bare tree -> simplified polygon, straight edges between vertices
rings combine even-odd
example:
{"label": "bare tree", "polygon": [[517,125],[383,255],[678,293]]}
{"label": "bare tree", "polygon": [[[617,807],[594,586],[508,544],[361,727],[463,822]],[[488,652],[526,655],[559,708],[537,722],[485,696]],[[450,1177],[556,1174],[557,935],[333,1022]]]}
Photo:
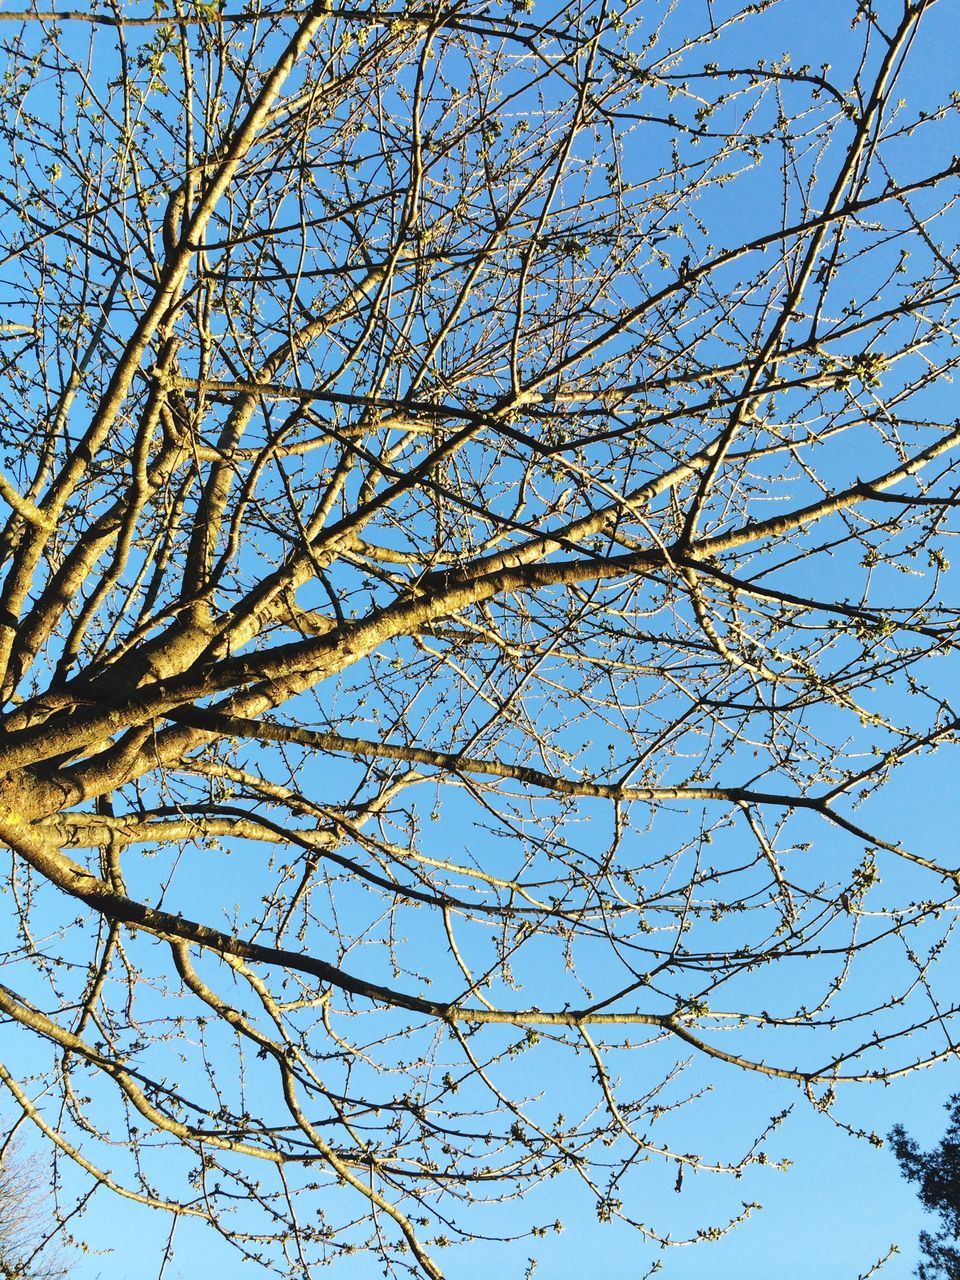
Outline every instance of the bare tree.
{"label": "bare tree", "polygon": [[586,1188],[601,1220],[622,1219],[656,1242],[632,1189],[650,1161],[735,1175],[768,1158],[763,1136],[722,1157],[670,1126],[684,1097],[730,1067],[779,1079],[827,1111],[840,1082],[887,1077],[950,1052],[951,1003],[936,994],[935,971],[960,873],[872,798],[900,765],[955,739],[956,608],[946,604],[960,468],[960,427],[949,379],[957,363],[957,99],[925,53],[956,23],[956,0],[837,0],[824,27],[796,0],[486,5],[413,6],[106,2],[76,13],[2,12],[3,231],[0,838],[8,852],[2,1019],[16,1028],[0,1076],[16,1107],[53,1143],[66,1188],[69,1166],[123,1197],[209,1222],[245,1255],[299,1274],[358,1249],[439,1278],[444,1245],[488,1232],[501,1204],[562,1171]]}
{"label": "bare tree", "polygon": [[44,1172],[37,1162],[30,1159],[18,1144],[15,1132],[7,1135],[0,1145],[0,1279],[5,1280],[62,1280],[70,1271],[50,1247],[60,1237],[60,1226],[48,1209]]}

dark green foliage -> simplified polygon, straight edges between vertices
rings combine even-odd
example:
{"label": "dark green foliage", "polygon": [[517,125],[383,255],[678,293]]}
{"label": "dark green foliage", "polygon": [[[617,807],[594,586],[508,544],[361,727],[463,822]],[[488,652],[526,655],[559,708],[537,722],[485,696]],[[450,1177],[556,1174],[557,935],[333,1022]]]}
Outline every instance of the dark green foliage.
{"label": "dark green foliage", "polygon": [[951,1119],[945,1135],[936,1149],[924,1152],[899,1124],[891,1131],[890,1141],[904,1177],[917,1185],[919,1198],[924,1208],[939,1215],[941,1229],[935,1232],[921,1231],[920,1244],[923,1257],[916,1272],[920,1280],[960,1280],[960,1094],[954,1094],[945,1105]]}

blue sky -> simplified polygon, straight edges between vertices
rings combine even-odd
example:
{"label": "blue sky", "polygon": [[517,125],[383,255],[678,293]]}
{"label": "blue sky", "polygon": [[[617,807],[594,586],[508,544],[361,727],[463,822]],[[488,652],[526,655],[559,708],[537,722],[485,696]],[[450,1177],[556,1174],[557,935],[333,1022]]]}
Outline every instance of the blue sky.
{"label": "blue sky", "polygon": [[[450,1280],[494,1273],[521,1279],[536,1256],[539,1276],[558,1277],[595,1269],[616,1277],[642,1277],[661,1256],[664,1276],[682,1280],[705,1274],[719,1278],[761,1275],[780,1280],[822,1275],[829,1280],[855,1280],[894,1242],[902,1249],[883,1274],[898,1278],[911,1274],[916,1259],[915,1242],[922,1219],[911,1188],[902,1182],[889,1152],[843,1133],[829,1118],[813,1111],[793,1083],[773,1081],[716,1063],[696,1061],[664,1093],[665,1100],[677,1103],[686,1091],[705,1096],[668,1119],[672,1144],[679,1151],[702,1149],[735,1160],[773,1116],[790,1108],[790,1114],[762,1144],[770,1165],[789,1158],[790,1169],[750,1168],[741,1180],[689,1173],[679,1193],[674,1189],[675,1168],[654,1160],[631,1172],[628,1181],[632,1207],[639,1218],[659,1229],[678,1233],[725,1220],[745,1201],[760,1201],[764,1209],[718,1243],[661,1253],[621,1223],[598,1223],[592,1196],[577,1188],[575,1174],[526,1192],[520,1203],[475,1219],[480,1233],[506,1231],[529,1215],[544,1223],[563,1219],[565,1232],[501,1247],[477,1241],[445,1251],[439,1259],[449,1267]],[[438,737],[451,725],[464,737],[482,727],[485,709],[470,702],[463,712],[448,683],[435,695],[428,679],[431,664],[409,644],[400,641],[380,658],[357,666],[334,690],[322,690],[316,708],[305,698],[300,707],[330,723],[342,716],[344,725],[358,733],[378,733],[393,714],[391,699],[409,696],[416,681],[424,680],[423,690],[404,711],[404,725]],[[681,256],[696,262],[777,222],[781,194],[762,165],[736,182],[704,191],[702,201],[689,209],[682,207],[682,192],[674,194],[683,219],[678,230],[665,227],[656,243],[660,253],[632,278],[625,274],[620,299],[624,306],[637,302],[642,290],[675,277]],[[913,757],[893,773],[886,787],[848,814],[863,826],[904,842],[912,851],[949,867],[957,864],[958,801],[956,783],[956,746]],[[264,889],[261,874],[275,848],[244,841],[228,854],[212,847],[179,867],[176,857],[131,860],[128,879],[131,889],[151,901],[165,898],[167,875],[173,883],[168,900],[185,914],[213,911],[219,924],[229,920],[233,906],[254,915]],[[794,64],[834,62],[841,80],[859,54],[862,30],[850,24],[856,6],[837,0],[803,4],[780,0],[760,19],[733,30],[723,51],[726,60],[774,60],[790,48]],[[77,1228],[93,1252],[77,1262],[75,1280],[149,1280],[159,1272],[169,1225],[164,1219],[97,1193]],[[922,1143],[933,1144],[943,1129],[943,1103],[960,1082],[955,1060],[888,1085],[853,1086],[841,1091],[835,1116],[850,1127],[884,1134],[899,1121]],[[436,788],[427,783],[417,788],[414,803],[430,849],[455,851],[499,867],[498,858],[519,859],[518,842],[496,838],[492,820],[461,789],[431,813]],[[774,463],[758,462],[753,481],[760,501],[783,501],[787,488],[794,501],[816,497],[819,479],[838,485],[877,469],[891,448],[859,433],[826,442],[817,479],[801,468],[785,479]],[[901,82],[906,112],[934,109],[954,79],[958,0],[942,0],[933,8]],[[556,729],[574,764],[599,772],[606,767],[604,729],[572,676],[570,688],[560,679],[538,691],[541,724]],[[545,1095],[536,1112],[574,1108],[592,1095],[590,1062],[543,1044],[510,1068],[517,1089]],[[800,877],[842,885],[863,853],[857,838],[796,815],[782,833],[784,846],[812,838],[812,850],[796,854]],[[763,310],[748,298],[740,308],[732,300],[745,279],[750,285],[754,278],[741,264],[716,272],[716,297],[700,314],[682,319],[695,335],[699,356],[720,362],[744,315]],[[219,1276],[253,1273],[211,1233],[181,1222],[164,1276],[190,1279],[206,1271]],[[860,546],[852,556],[846,548],[808,564],[803,558],[778,570],[779,585],[843,600],[861,569]],[[909,965],[895,947],[857,959],[848,994],[840,996],[837,1008],[864,1007],[909,977]],[[608,803],[584,802],[573,815],[556,808],[556,821],[570,841],[572,865],[597,857],[610,844],[612,817]],[[953,118],[942,128],[921,133],[934,139],[928,151],[911,137],[891,142],[887,151],[902,182],[916,171],[936,168],[960,148],[960,133]],[[432,976],[438,987],[459,981],[437,923],[424,922],[411,915],[410,942],[405,955],[409,967]],[[828,125],[829,114],[820,102],[811,107],[811,146],[796,163],[798,191],[807,179],[818,197],[827,179],[811,177],[818,162],[826,172],[843,145],[843,122]],[[526,968],[518,970],[530,990],[544,989],[558,1004],[573,1000],[573,980],[557,966],[560,951],[544,938],[525,947]],[[813,960],[771,966],[761,977],[760,993],[749,997],[779,1010],[813,972],[822,983],[833,961],[819,955]],[[649,178],[669,152],[666,135],[645,124],[625,126],[631,142],[623,149],[628,181]],[[680,830],[695,830],[700,817],[690,807],[667,810],[645,827],[643,805],[636,805],[639,814],[625,844],[641,849],[680,839]],[[617,1056],[624,1094],[641,1095],[678,1055],[659,1044],[646,1051]],[[882,862],[882,880],[870,900],[883,908],[924,893],[923,879],[890,858]],[[60,959],[79,960],[86,939],[72,928],[73,903],[50,902],[44,920]],[[352,788],[365,786],[365,767],[326,758],[310,779],[317,788],[348,803]],[[337,589],[360,611],[383,601],[393,586],[363,581],[352,563],[333,567],[329,573]],[[182,1052],[184,1081],[201,1083],[200,1042],[207,1034],[188,1020],[183,1033],[159,1051],[166,1068]],[[364,927],[380,946],[379,926],[366,919],[373,910],[356,884],[339,888],[342,926],[347,937]],[[922,595],[924,581],[878,568],[873,583],[874,596],[895,607]],[[260,541],[248,535],[238,559],[237,578],[252,574],[277,553],[278,536],[264,524]],[[389,166],[392,156],[368,151],[369,137],[359,132],[351,158],[357,182],[374,186]],[[22,1035],[4,1027],[4,1055],[24,1073],[38,1071],[31,1088],[42,1091],[44,1067]],[[877,262],[895,264],[899,245],[893,242],[859,265],[853,260],[845,277],[846,287],[870,295]],[[879,681],[863,697],[876,714],[907,714],[909,691],[902,680],[890,687]],[[423,538],[430,518],[428,502],[411,506],[383,533],[384,541]],[[432,316],[413,322],[409,334],[410,359],[389,372],[399,392],[416,373],[416,352],[426,341]],[[626,970],[584,943],[583,974],[600,990]],[[693,842],[698,856],[711,844],[718,859],[734,859],[745,828],[734,824]],[[945,950],[932,969],[937,988],[946,1002],[956,1001],[958,963],[956,947]],[[935,420],[947,422],[956,417],[953,389],[945,381],[923,393],[922,408]],[[830,706],[812,712],[803,730],[843,739],[846,710]],[[466,361],[471,342],[485,340],[493,323],[480,306],[456,338],[455,358]],[[752,766],[749,746],[741,745],[715,760],[716,775],[729,783],[740,779]],[[709,935],[728,946],[741,929],[748,941],[760,936],[769,924],[719,917]],[[175,1016],[177,993],[158,979],[155,992],[144,1000],[147,1013],[160,1019]],[[681,0],[667,18],[679,37],[688,23],[701,23],[707,7],[697,0]],[[242,1080],[227,1073],[227,1091],[247,1089],[253,1097],[268,1088],[267,1071],[254,1060]],[[387,964],[374,947],[348,947],[349,962],[359,971],[386,972]],[[163,971],[159,948],[140,936],[130,949],[150,977]],[[658,470],[676,447],[675,427],[661,424],[662,442],[652,447],[643,464]],[[662,777],[677,783],[685,777],[693,750],[685,733]],[[917,950],[934,945],[950,929],[952,916],[947,912],[916,931]],[[625,370],[643,368],[643,356],[632,349],[633,336],[623,332],[609,343]],[[956,654],[929,663],[945,698],[956,689]],[[586,201],[596,197],[601,174],[584,163],[587,176],[571,181],[570,190]],[[486,480],[512,484],[508,464],[488,462],[479,444],[469,458],[481,467],[491,466]],[[305,366],[304,380],[329,372],[338,357],[333,343]],[[482,966],[491,940],[478,929],[463,945],[467,959]],[[221,315],[223,349],[242,364],[245,332],[234,333]],[[642,710],[650,688],[641,678],[624,680],[619,692]],[[381,1269],[370,1257],[338,1262],[338,1271],[363,1277]],[[311,937],[311,945],[333,949],[341,924],[327,921]],[[473,394],[490,399],[498,389],[495,377],[484,374],[472,383]],[[370,1075],[389,1071],[405,1051],[403,1047],[386,1051]],[[355,390],[356,369],[332,376],[338,392]],[[539,500],[546,514],[562,483],[553,475]],[[600,469],[608,455],[605,446],[585,449],[588,467]],[[940,589],[945,605],[956,587],[957,569],[943,573]],[[761,1055],[765,1030],[754,1030],[738,1039]],[[843,337],[829,354],[857,356],[855,337]],[[945,1036],[937,1029],[916,1039],[927,1049],[943,1047]],[[885,374],[885,393],[890,397],[908,375],[899,371]],[[801,412],[804,393],[785,393],[781,403],[791,412]],[[385,96],[395,107],[410,87],[401,78]],[[516,734],[508,727],[493,744],[508,751],[516,747]],[[589,264],[601,266],[606,252],[601,241],[586,251]],[[676,978],[677,995],[694,986],[704,980],[695,970],[693,976]],[[724,527],[725,514],[719,502],[707,511],[715,531]],[[279,768],[280,753],[269,747],[258,758],[268,767]],[[551,358],[531,340],[526,354],[531,364]],[[888,1031],[899,1010],[878,1012],[877,1027]],[[734,7],[726,0],[714,0],[712,11],[718,22]],[[868,740],[855,727],[846,745],[853,752]],[[738,996],[756,979],[747,973],[730,986]],[[327,594],[314,584],[311,606],[324,609]],[[130,1160],[121,1140],[111,1154],[120,1167]],[[544,608],[561,608],[562,596],[543,593]],[[668,5],[641,2],[638,12],[667,12]],[[75,46],[79,58],[89,33],[77,26]],[[874,40],[864,59],[871,66],[883,51]],[[882,232],[865,224],[860,230],[863,245]],[[743,877],[749,887],[767,874],[762,866]],[[898,1043],[889,1053],[909,1060],[911,1046]],[[151,145],[161,158],[166,141],[158,129]],[[753,565],[773,563],[778,552],[770,548]],[[744,108],[739,98],[723,109],[731,118]],[[857,647],[852,636],[835,646],[842,654]],[[809,1038],[801,1027],[794,1038],[806,1054]],[[914,1003],[925,1018],[930,1010],[921,991]],[[107,80],[113,64],[105,61],[93,75]],[[257,184],[252,178],[242,197],[254,202]],[[579,315],[571,318],[571,334],[589,323]],[[531,110],[532,96],[520,99],[515,113]],[[617,747],[620,762],[631,759],[629,743]],[[771,120],[768,103],[757,120],[767,128]],[[866,916],[859,926],[865,931],[882,926]],[[354,339],[362,326],[345,327],[345,341]],[[296,480],[307,493],[312,479],[306,472]],[[591,657],[596,639],[584,639],[584,656]],[[890,0],[877,6],[886,14],[898,9]],[[11,291],[21,283],[9,276],[3,285]],[[625,608],[636,603],[629,590],[624,592]],[[368,367],[377,368],[372,343]],[[116,448],[121,457],[127,441],[121,437]],[[944,235],[943,221],[937,221],[934,234]],[[920,207],[932,196],[917,196]],[[277,217],[287,206],[279,199]],[[665,498],[654,514],[663,515]],[[658,139],[644,148],[645,137]],[[90,1083],[91,1095],[102,1086]],[[505,977],[498,990],[509,988]]]}
{"label": "blue sky", "polygon": [[[476,1242],[445,1251],[442,1259],[452,1277],[477,1280],[494,1272],[508,1280],[522,1280],[534,1255],[540,1280],[561,1280],[587,1270],[626,1280],[637,1280],[660,1258],[664,1280],[694,1280],[706,1274],[718,1280],[757,1276],[777,1280],[856,1280],[895,1243],[900,1250],[880,1272],[888,1280],[907,1280],[918,1262],[917,1237],[930,1223],[888,1149],[849,1136],[823,1115],[815,1113],[796,1089],[720,1067],[714,1073],[715,1093],[690,1113],[692,1127],[708,1132],[715,1145],[733,1150],[770,1115],[792,1105],[792,1113],[766,1145],[772,1162],[787,1157],[792,1163],[788,1170],[754,1169],[740,1182],[720,1184],[711,1174],[688,1175],[678,1198],[670,1170],[657,1164],[643,1183],[643,1216],[652,1223],[677,1222],[679,1199],[699,1226],[744,1200],[758,1200],[763,1208],[721,1241],[662,1252],[638,1241],[632,1231],[618,1223],[598,1224],[591,1198],[563,1179],[548,1183],[523,1201],[524,1215],[532,1204],[540,1221],[564,1220],[564,1233],[506,1246]],[[842,1092],[836,1115],[849,1126],[885,1135],[899,1122],[927,1149],[936,1146],[945,1129],[944,1102],[953,1091],[960,1091],[960,1063],[949,1061],[886,1085],[852,1086]],[[73,1275],[79,1280],[151,1280],[167,1237],[167,1222],[151,1212],[121,1205],[101,1192],[83,1220],[83,1238],[98,1253],[80,1260]],[[920,837],[917,847],[933,854],[957,843],[956,765],[946,752],[904,771],[882,801]],[[181,1222],[166,1280],[192,1280],[205,1271],[226,1278],[254,1273],[207,1230]],[[331,1275],[366,1277],[374,1265],[369,1258],[337,1263]],[[960,978],[956,954],[948,952],[940,964],[941,987],[946,990]]]}

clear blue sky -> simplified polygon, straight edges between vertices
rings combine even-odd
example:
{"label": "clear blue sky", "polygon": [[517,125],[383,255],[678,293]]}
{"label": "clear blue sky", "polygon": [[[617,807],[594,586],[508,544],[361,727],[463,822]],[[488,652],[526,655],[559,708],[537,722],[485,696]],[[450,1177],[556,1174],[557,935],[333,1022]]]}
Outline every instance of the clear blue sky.
{"label": "clear blue sky", "polygon": [[[443,1253],[451,1280],[480,1280],[492,1273],[507,1280],[523,1280],[529,1256],[538,1257],[538,1280],[563,1280],[582,1273],[636,1280],[660,1257],[665,1280],[742,1280],[746,1277],[770,1280],[855,1280],[894,1243],[902,1251],[881,1271],[886,1280],[908,1280],[918,1261],[917,1239],[920,1229],[931,1225],[889,1151],[850,1137],[812,1109],[794,1088],[720,1068],[714,1072],[716,1091],[706,1104],[690,1110],[692,1125],[708,1127],[713,1138],[728,1135],[733,1150],[771,1114],[793,1103],[793,1113],[766,1146],[772,1160],[788,1157],[794,1163],[785,1173],[767,1168],[721,1188],[709,1173],[687,1178],[678,1197],[670,1170],[657,1164],[644,1186],[644,1217],[653,1224],[678,1220],[678,1201],[688,1201],[692,1219],[698,1226],[742,1200],[758,1200],[764,1208],[722,1241],[660,1252],[638,1241],[633,1232],[619,1224],[598,1224],[590,1197],[578,1194],[568,1179],[549,1182],[533,1198],[541,1219],[562,1218],[564,1234],[506,1246],[471,1244]],[[842,1093],[837,1115],[852,1126],[885,1135],[899,1121],[927,1148],[935,1146],[946,1128],[943,1104],[951,1092],[960,1090],[960,1061],[951,1061],[885,1086],[852,1087]],[[160,1217],[99,1195],[84,1221],[83,1234],[90,1245],[110,1252],[80,1261],[74,1280],[153,1280],[168,1227]],[[917,849],[934,854],[957,846],[959,806],[955,759],[946,752],[904,769],[881,801],[898,823],[904,820],[919,838]],[[202,1228],[180,1225],[166,1280],[194,1280],[205,1274],[224,1280],[255,1274],[234,1253]],[[380,1272],[370,1258],[336,1265],[330,1274],[361,1279]],[[940,962],[940,989],[960,984],[960,957],[955,949]]]}
{"label": "clear blue sky", "polygon": [[[696,1064],[690,1073],[690,1088],[713,1088],[700,1105],[689,1108],[690,1141],[736,1154],[771,1115],[792,1106],[791,1114],[764,1144],[771,1162],[788,1157],[790,1170],[754,1169],[740,1182],[690,1174],[678,1195],[670,1168],[653,1164],[639,1174],[633,1192],[643,1206],[640,1216],[658,1227],[720,1221],[742,1201],[759,1200],[764,1208],[721,1242],[660,1253],[622,1225],[597,1223],[592,1198],[578,1193],[571,1178],[550,1182],[524,1199],[524,1217],[534,1205],[541,1220],[563,1219],[564,1234],[500,1247],[476,1242],[441,1254],[451,1280],[470,1280],[491,1274],[522,1280],[532,1255],[538,1259],[537,1277],[560,1280],[581,1273],[639,1280],[659,1257],[668,1280],[731,1280],[754,1276],[780,1280],[855,1280],[894,1243],[902,1250],[882,1273],[889,1280],[906,1280],[916,1264],[916,1236],[924,1220],[911,1188],[902,1181],[889,1152],[841,1132],[828,1118],[813,1111],[794,1086],[720,1066]],[[857,816],[866,824],[890,832],[930,858],[955,864],[960,812],[956,748],[909,761]],[[154,1280],[170,1224],[165,1219],[100,1193],[77,1228],[92,1250],[73,1270],[74,1280]],[[934,1144],[944,1128],[943,1102],[960,1084],[960,1061],[953,1061],[886,1086],[851,1087],[841,1095],[836,1115],[849,1125],[883,1134],[899,1121],[924,1144]],[[796,64],[851,56],[850,16],[856,6],[837,0],[785,1],[772,9],[766,29],[771,59],[790,47]],[[959,0],[942,0],[903,88],[913,106],[955,75]],[[186,1223],[180,1224],[165,1279],[255,1274],[212,1234]],[[955,947],[937,962],[939,990],[960,990],[960,952]],[[708,229],[720,239],[748,214],[733,196]],[[380,1263],[370,1257],[336,1266],[347,1277],[380,1274]],[[816,856],[828,864],[840,835],[820,829]],[[558,1096],[573,1085],[549,1075],[549,1066],[535,1084]],[[641,1092],[646,1061],[640,1053],[631,1064],[634,1089]],[[859,977],[859,999],[870,996],[870,973]],[[229,873],[211,858],[210,883]],[[245,853],[240,853],[231,873],[242,880]],[[718,19],[723,16],[726,0],[713,0]],[[208,887],[196,882],[192,893],[200,900]],[[877,991],[884,991],[887,973],[877,973]],[[744,28],[744,40],[755,39],[753,26]],[[943,388],[945,407],[956,393]],[[702,0],[680,0],[681,5],[699,6]],[[743,55],[757,57],[757,50],[748,45]]]}

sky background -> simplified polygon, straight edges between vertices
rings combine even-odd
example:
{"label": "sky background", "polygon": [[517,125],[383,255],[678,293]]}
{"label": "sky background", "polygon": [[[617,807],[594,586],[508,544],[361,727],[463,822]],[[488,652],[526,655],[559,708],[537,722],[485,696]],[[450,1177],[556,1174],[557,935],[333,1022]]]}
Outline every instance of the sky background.
{"label": "sky background", "polygon": [[[563,1234],[501,1248],[477,1242],[440,1254],[452,1277],[468,1280],[494,1274],[519,1280],[528,1272],[528,1258],[537,1257],[537,1277],[561,1278],[581,1272],[640,1280],[659,1257],[669,1280],[763,1276],[776,1280],[856,1280],[894,1243],[902,1250],[881,1272],[889,1280],[906,1280],[917,1264],[916,1236],[928,1219],[920,1210],[912,1188],[902,1180],[890,1151],[850,1137],[812,1109],[794,1087],[712,1065],[717,1090],[704,1104],[689,1110],[689,1123],[737,1150],[748,1133],[762,1128],[766,1117],[792,1105],[792,1112],[766,1144],[772,1162],[785,1156],[793,1162],[788,1172],[752,1169],[742,1181],[719,1192],[711,1175],[689,1175],[678,1197],[670,1168],[657,1166],[644,1186],[650,1202],[641,1215],[658,1224],[687,1212],[696,1223],[742,1200],[759,1200],[764,1208],[721,1242],[660,1253],[620,1224],[598,1224],[589,1195],[579,1195],[570,1178],[550,1182],[526,1198],[545,1222],[558,1217],[566,1224]],[[909,761],[861,814],[867,825],[893,831],[919,852],[954,865],[960,816],[955,750]],[[83,1219],[81,1232],[92,1251],[72,1268],[73,1280],[153,1280],[160,1269],[169,1223],[159,1216],[98,1194]],[[960,1062],[947,1062],[886,1086],[851,1087],[842,1094],[837,1113],[846,1123],[885,1135],[899,1121],[924,1146],[935,1145],[945,1126],[944,1102],[960,1085]],[[211,1233],[185,1222],[177,1227],[174,1251],[164,1273],[167,1279],[254,1274]],[[953,74],[960,5],[944,0],[903,90],[920,101],[929,88]],[[837,4],[817,1],[787,7],[793,22],[771,27],[771,58],[782,52],[773,39],[795,50],[795,62],[805,60],[806,46],[819,51],[837,18]],[[345,1277],[380,1274],[378,1261],[370,1258],[336,1265]],[[944,987],[960,978],[960,954],[954,949],[939,962]],[[832,833],[820,828],[818,852],[829,857]],[[836,30],[840,57],[848,33]],[[951,404],[956,392],[944,387],[944,406]],[[643,1055],[637,1055],[635,1070],[644,1071]]]}
{"label": "sky background", "polygon": [[[793,1103],[793,1111],[766,1145],[772,1162],[785,1156],[794,1162],[788,1170],[753,1169],[739,1182],[719,1189],[715,1174],[688,1175],[678,1197],[670,1168],[657,1164],[647,1186],[650,1198],[641,1215],[654,1224],[676,1220],[678,1201],[689,1202],[692,1222],[720,1220],[719,1205],[757,1199],[764,1208],[720,1241],[662,1251],[641,1242],[621,1223],[598,1224],[590,1195],[580,1194],[570,1178],[555,1179],[524,1200],[524,1212],[534,1203],[543,1222],[558,1217],[566,1224],[562,1234],[504,1246],[475,1243],[442,1251],[440,1258],[454,1280],[478,1280],[492,1274],[511,1280],[523,1280],[533,1256],[539,1280],[590,1274],[637,1280],[660,1258],[663,1280],[737,1280],[754,1276],[772,1280],[857,1280],[895,1243],[901,1251],[879,1273],[887,1280],[907,1280],[917,1268],[919,1232],[936,1221],[919,1206],[913,1187],[902,1179],[891,1151],[851,1137],[812,1108],[795,1088],[719,1066],[714,1071],[716,1091],[706,1103],[689,1109],[690,1122],[734,1149],[768,1116]],[[925,1150],[936,1146],[946,1127],[945,1101],[960,1085],[960,1062],[950,1060],[886,1085],[850,1086],[841,1092],[837,1116],[849,1125],[883,1135],[900,1122]],[[100,1194],[84,1218],[83,1236],[96,1253],[81,1259],[72,1274],[78,1280],[154,1280],[170,1227],[160,1216]],[[873,806],[913,833],[917,850],[935,855],[957,846],[956,764],[943,752],[905,766]],[[210,1232],[185,1222],[178,1226],[166,1280],[195,1280],[199,1276],[238,1277],[255,1273]],[[380,1265],[370,1257],[336,1264],[327,1274],[355,1279],[380,1274]],[[956,948],[939,962],[945,978],[960,977]],[[636,1070],[644,1070],[643,1055],[636,1055]]]}

